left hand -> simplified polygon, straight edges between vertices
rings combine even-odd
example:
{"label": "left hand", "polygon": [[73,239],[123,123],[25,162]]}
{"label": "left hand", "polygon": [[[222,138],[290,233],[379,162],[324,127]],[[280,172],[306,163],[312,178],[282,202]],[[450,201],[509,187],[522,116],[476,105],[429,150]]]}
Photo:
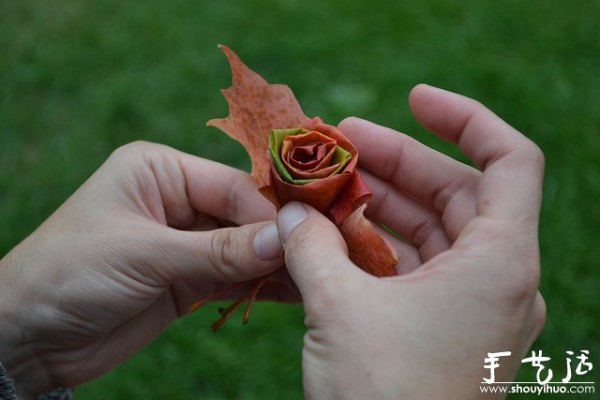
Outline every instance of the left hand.
{"label": "left hand", "polygon": [[219,290],[231,282],[248,280],[271,272],[283,265],[282,250],[273,221],[275,214],[275,208],[260,195],[252,178],[245,173],[217,163],[191,156],[161,145],[134,143],[118,149],[96,173],[62,206],[30,236],[0,261],[0,359],[25,398],[48,391],[58,386],[71,387],[100,376],[146,345],[177,318],[187,313],[190,304]]}

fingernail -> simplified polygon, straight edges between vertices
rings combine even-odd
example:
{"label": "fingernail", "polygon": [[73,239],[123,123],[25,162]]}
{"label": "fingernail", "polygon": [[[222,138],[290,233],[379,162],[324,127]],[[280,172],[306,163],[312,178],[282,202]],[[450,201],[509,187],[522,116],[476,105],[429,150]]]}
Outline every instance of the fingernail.
{"label": "fingernail", "polygon": [[253,248],[257,258],[262,261],[267,261],[275,259],[279,257],[283,254],[283,248],[278,232],[277,227],[275,223],[270,223],[257,231],[253,239]]}
{"label": "fingernail", "polygon": [[295,202],[290,202],[283,207],[279,212],[277,220],[278,226],[282,241],[285,243],[293,230],[308,217],[307,211],[302,205],[301,203]]}

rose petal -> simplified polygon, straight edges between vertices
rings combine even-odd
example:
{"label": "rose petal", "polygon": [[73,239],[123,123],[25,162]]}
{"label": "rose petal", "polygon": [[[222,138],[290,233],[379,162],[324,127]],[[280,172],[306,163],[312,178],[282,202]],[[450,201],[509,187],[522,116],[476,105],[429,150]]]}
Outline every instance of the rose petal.
{"label": "rose petal", "polygon": [[[283,158],[288,157],[290,152],[291,152],[296,148],[322,144],[326,146],[328,150],[332,150],[337,145],[336,140],[316,131],[312,131],[298,130],[298,132],[306,132],[304,133],[289,133],[283,140],[281,146],[281,157]],[[288,130],[279,130],[284,132],[288,132]]]}
{"label": "rose petal", "polygon": [[336,145],[333,143],[313,143],[313,144],[302,146],[295,146],[292,151],[286,154],[285,161],[289,163],[291,167],[295,168],[302,171],[310,171],[316,169],[325,167],[329,165],[334,153]]}
{"label": "rose petal", "polygon": [[381,236],[372,223],[364,217],[364,211],[367,205],[363,204],[348,217],[340,227],[340,231],[347,245],[349,253],[349,258],[362,269],[371,274],[380,277],[397,275],[396,267],[398,260],[394,250],[385,238]]}
{"label": "rose petal", "polygon": [[[339,164],[333,168],[329,168],[333,159],[336,154],[336,141],[316,131],[312,131],[304,134],[289,135],[283,140],[280,152],[281,158],[287,170],[294,179],[319,179],[330,175],[335,172]],[[314,157],[308,162],[303,163],[298,160],[294,160],[294,156],[298,150],[304,150],[308,153],[313,153]]]}
{"label": "rose petal", "polygon": [[304,171],[291,167],[288,168],[290,174],[294,177],[294,181],[291,183],[300,184],[304,184],[309,182],[301,183],[301,181],[312,181],[312,180],[325,178],[332,175],[336,173],[340,166],[340,163],[336,163],[326,168],[315,169],[314,171]]}
{"label": "rose petal", "polygon": [[341,226],[351,213],[362,205],[368,202],[372,196],[371,192],[364,182],[359,173],[355,172],[330,206],[326,212],[326,214],[337,226]]}
{"label": "rose petal", "polygon": [[302,185],[298,185],[286,182],[280,177],[273,165],[271,165],[270,177],[272,185],[259,188],[262,194],[271,200],[276,197],[277,201],[276,206],[281,207],[290,201],[298,201],[306,203],[324,213],[341,191],[351,177],[351,173],[343,173],[312,181]]}
{"label": "rose petal", "polygon": [[302,127],[308,130],[313,130],[321,133],[326,136],[335,140],[336,144],[345,150],[349,152],[354,159],[358,153],[354,145],[350,141],[337,127],[325,123],[318,117],[316,117],[307,121]]}

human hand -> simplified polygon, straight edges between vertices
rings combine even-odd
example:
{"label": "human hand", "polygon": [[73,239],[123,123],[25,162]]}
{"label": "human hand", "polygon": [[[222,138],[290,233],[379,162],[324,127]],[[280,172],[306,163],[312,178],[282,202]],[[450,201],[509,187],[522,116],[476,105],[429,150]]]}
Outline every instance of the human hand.
{"label": "human hand", "polygon": [[345,119],[339,127],[359,149],[361,173],[374,193],[368,212],[373,219],[389,227],[407,240],[403,241],[387,235],[399,254],[401,277],[376,278],[360,270],[349,261],[345,244],[335,227],[311,207],[291,202],[280,211],[277,222],[284,245],[286,264],[303,297],[307,328],[303,356],[305,395],[310,398],[470,399],[481,397],[480,382],[490,374],[483,367],[488,352],[512,351],[512,357],[503,359],[496,373],[496,381],[509,381],[516,375],[522,357],[540,332],[545,321],[545,306],[539,291],[539,252],[537,235],[543,175],[543,156],[538,147],[477,102],[462,96],[420,84],[411,92],[410,105],[417,119],[428,129],[458,146],[482,172],[458,162],[390,129],[354,118]]}
{"label": "human hand", "polygon": [[0,261],[0,359],[24,397],[34,396],[59,386],[72,387],[103,374],[146,345],[179,316],[187,313],[189,305],[222,289],[230,282],[247,280],[269,273],[283,265],[282,249],[274,222],[262,222],[275,219],[275,208],[259,194],[251,177],[241,171],[182,153],[164,146],[146,143],[134,143],[118,149],[96,173],[63,205],[29,237]]}

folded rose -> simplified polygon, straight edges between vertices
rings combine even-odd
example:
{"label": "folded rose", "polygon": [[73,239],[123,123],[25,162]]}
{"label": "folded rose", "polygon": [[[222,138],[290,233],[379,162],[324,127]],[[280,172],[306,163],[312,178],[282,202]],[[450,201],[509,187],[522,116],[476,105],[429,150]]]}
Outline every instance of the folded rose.
{"label": "folded rose", "polygon": [[[289,87],[285,85],[271,84],[244,64],[235,53],[225,46],[220,46],[227,57],[231,67],[234,85],[222,91],[229,105],[229,117],[209,120],[208,125],[216,127],[241,143],[249,154],[252,165],[252,177],[256,180],[258,190],[279,209],[291,200],[307,203],[323,213],[338,227],[348,246],[349,257],[359,267],[378,277],[396,275],[397,258],[394,250],[382,236],[379,231],[363,214],[371,194],[356,169],[358,161],[358,151],[337,127],[326,124],[318,117],[310,118],[305,115]],[[250,289],[230,306],[220,311],[222,318],[212,326],[215,331],[243,301],[248,300],[249,306],[244,315],[244,323],[248,318],[250,307],[262,285],[269,277],[249,281]],[[232,290],[240,287],[241,283],[200,301],[193,305],[194,309]]]}
{"label": "folded rose", "polygon": [[267,185],[272,184],[272,188],[261,188],[262,192],[274,203],[279,207],[290,201],[300,201],[309,204],[321,212],[325,212],[330,206],[348,182],[356,167],[357,153],[356,149],[337,128],[323,123],[319,120],[313,122],[315,129],[311,130],[302,128],[280,129],[270,130],[268,142],[271,180]]}
{"label": "folded rose", "polygon": [[280,176],[293,185],[302,185],[333,176],[341,171],[352,157],[351,153],[338,145],[336,141],[320,132],[298,128],[296,129],[276,129],[271,131],[269,137],[269,145],[270,155],[276,169]]}

